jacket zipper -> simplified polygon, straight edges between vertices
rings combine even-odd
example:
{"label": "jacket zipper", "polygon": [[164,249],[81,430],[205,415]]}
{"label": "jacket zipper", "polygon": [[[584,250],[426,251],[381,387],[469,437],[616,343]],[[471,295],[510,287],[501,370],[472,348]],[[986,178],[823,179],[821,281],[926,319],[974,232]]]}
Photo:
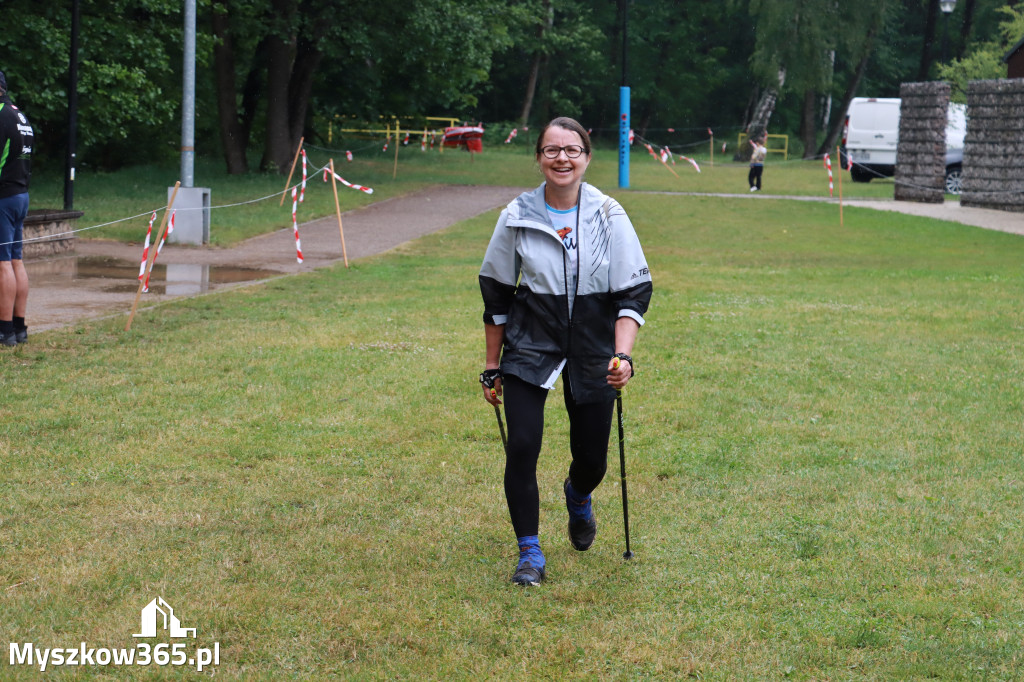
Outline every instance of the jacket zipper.
{"label": "jacket zipper", "polygon": [[[565,376],[565,381],[569,384],[570,393],[573,393],[571,378],[570,363],[573,329],[574,305],[570,309],[569,304],[568,290],[567,253],[563,243],[563,269],[566,281],[566,295],[568,319]],[[576,224],[575,228],[577,244],[576,275],[573,296],[573,305],[578,294],[580,275],[580,263],[582,255],[582,241],[579,229],[581,206],[580,208],[582,187],[579,187],[576,206]]]}

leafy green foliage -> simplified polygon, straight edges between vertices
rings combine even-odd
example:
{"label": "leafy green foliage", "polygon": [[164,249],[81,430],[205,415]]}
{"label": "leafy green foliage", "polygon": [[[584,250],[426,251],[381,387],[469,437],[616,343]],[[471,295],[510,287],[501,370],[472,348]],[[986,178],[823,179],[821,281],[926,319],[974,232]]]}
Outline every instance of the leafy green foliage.
{"label": "leafy green foliage", "polygon": [[[856,95],[891,96],[918,71],[928,0],[866,0],[857,3],[826,0],[731,0],[727,2],[650,0],[596,3],[579,0],[424,0],[420,2],[336,0],[199,0],[196,147],[216,153],[221,148],[212,57],[212,13],[229,17],[238,115],[245,120],[253,158],[281,123],[268,116],[266,104],[284,96],[295,104],[303,94],[286,86],[268,93],[268,37],[279,36],[295,49],[278,53],[298,87],[300,66],[313,69],[305,118],[286,122],[290,135],[322,135],[321,121],[353,116],[374,122],[378,116],[445,115],[503,125],[520,117],[535,57],[542,61],[529,123],[535,127],[557,114],[576,115],[601,138],[613,136],[623,67],[623,4],[628,8],[628,80],[632,91],[634,128],[661,130],[675,128],[680,142],[690,143],[708,126],[721,131],[742,127],[753,89],[785,79],[771,128],[792,134],[800,125],[805,90],[820,94],[820,118],[824,118],[826,98],[841,99],[863,57],[871,57]],[[79,167],[110,168],[175,154],[180,136],[182,11],[176,0],[81,0],[82,14],[79,116]],[[0,34],[0,45],[13,96],[39,128],[37,162],[40,167],[64,157],[70,12],[66,5],[35,0],[5,0],[4,11],[18,18],[18,30]],[[941,72],[956,81],[994,73],[993,39],[1006,15],[1002,0],[976,0],[970,29],[957,30],[967,11],[963,1],[945,21],[953,53],[965,50],[965,58]],[[843,114],[831,107],[832,121]]]}
{"label": "leafy green foliage", "polygon": [[1024,37],[1024,9],[1008,6],[999,8],[999,13],[1003,18],[999,25],[999,35],[997,39],[980,44],[962,59],[954,60],[948,64],[939,65],[939,78],[950,82],[952,91],[952,100],[966,103],[967,84],[973,80],[1006,78],[1006,66],[1002,59],[1009,49]]}

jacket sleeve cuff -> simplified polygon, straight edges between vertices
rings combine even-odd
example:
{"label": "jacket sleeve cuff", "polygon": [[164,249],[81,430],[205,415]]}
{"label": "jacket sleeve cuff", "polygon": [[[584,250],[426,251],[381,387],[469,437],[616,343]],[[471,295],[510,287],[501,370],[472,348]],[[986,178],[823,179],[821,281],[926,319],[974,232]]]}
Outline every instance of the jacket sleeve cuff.
{"label": "jacket sleeve cuff", "polygon": [[492,314],[485,312],[483,318],[484,324],[495,325],[506,325],[508,318],[508,314]]}
{"label": "jacket sleeve cuff", "polygon": [[624,308],[619,310],[618,317],[628,317],[634,319],[642,327],[645,323],[644,317],[633,310]]}

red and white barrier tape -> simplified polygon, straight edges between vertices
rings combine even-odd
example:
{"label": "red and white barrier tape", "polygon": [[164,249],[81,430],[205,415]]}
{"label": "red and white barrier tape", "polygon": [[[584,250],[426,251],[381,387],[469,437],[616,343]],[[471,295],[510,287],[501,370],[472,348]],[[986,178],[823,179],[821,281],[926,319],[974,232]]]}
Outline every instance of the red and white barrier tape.
{"label": "red and white barrier tape", "polygon": [[301,204],[304,200],[304,195],[306,187],[307,175],[307,157],[305,149],[302,149],[302,175],[301,190],[299,194],[298,201]]}
{"label": "red and white barrier tape", "polygon": [[683,155],[679,155],[681,159],[689,162],[696,170],[700,174],[701,170],[699,166],[695,160],[689,157]]}
{"label": "red and white barrier tape", "polygon": [[349,162],[353,161],[353,155],[351,151],[346,151],[345,154],[346,158]]}
{"label": "red and white barrier tape", "polygon": [[138,279],[142,281],[144,277],[147,263],[153,224],[156,218],[157,214],[154,210],[150,218],[145,239]]}
{"label": "red and white barrier tape", "polygon": [[[369,194],[373,194],[374,190],[370,188],[355,184],[350,183],[336,173],[334,173],[334,178],[346,186],[363,192]],[[329,168],[325,168],[323,178],[325,183],[329,180],[331,172]]]}
{"label": "red and white barrier tape", "polygon": [[824,167],[826,168],[828,176],[828,186],[830,197],[833,196],[833,178],[832,167],[829,155],[825,153],[824,160]]}
{"label": "red and white barrier tape", "polygon": [[505,141],[505,144],[509,144],[517,135],[517,128],[513,128],[509,134]]}
{"label": "red and white barrier tape", "polygon": [[[156,252],[154,256],[153,265],[155,266],[156,261],[160,254],[167,238],[173,233],[175,224],[175,217],[176,211],[172,211],[168,223],[168,227],[164,235],[164,238],[162,238],[156,248]],[[143,288],[143,293],[149,292],[149,285],[150,277],[147,275]]]}
{"label": "red and white barrier tape", "polygon": [[293,204],[292,208],[293,228],[296,246],[297,258],[298,263],[303,263],[303,258],[299,233],[297,225],[297,206],[298,202],[297,195],[297,189],[293,187],[292,192]]}

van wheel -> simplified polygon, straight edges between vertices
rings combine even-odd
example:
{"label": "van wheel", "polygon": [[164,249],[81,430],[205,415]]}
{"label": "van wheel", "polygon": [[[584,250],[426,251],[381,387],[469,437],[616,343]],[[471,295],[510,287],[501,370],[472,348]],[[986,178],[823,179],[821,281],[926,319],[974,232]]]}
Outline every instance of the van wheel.
{"label": "van wheel", "polygon": [[945,192],[957,195],[961,194],[963,181],[962,176],[962,165],[955,165],[947,168],[945,178]]}
{"label": "van wheel", "polygon": [[865,183],[870,182],[874,174],[862,168],[858,165],[854,165],[851,169],[851,178],[854,182]]}

